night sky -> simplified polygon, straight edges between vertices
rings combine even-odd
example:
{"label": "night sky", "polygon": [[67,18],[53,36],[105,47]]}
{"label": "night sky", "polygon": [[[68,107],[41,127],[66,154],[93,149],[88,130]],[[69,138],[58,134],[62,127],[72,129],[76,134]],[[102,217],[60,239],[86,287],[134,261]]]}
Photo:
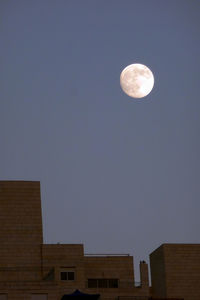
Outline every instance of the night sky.
{"label": "night sky", "polygon": [[[194,0],[119,0],[67,0],[63,1],[43,0],[0,0],[0,180],[41,180],[44,239],[45,243],[84,243],[85,253],[129,253],[135,257],[135,269],[137,275],[139,260],[148,260],[148,255],[162,243],[199,243],[200,179],[200,93],[200,0]],[[152,71],[155,77],[155,84],[151,93],[146,97],[137,100],[129,97],[121,89],[119,82],[120,74],[123,68],[132,63],[141,63],[147,65]]]}

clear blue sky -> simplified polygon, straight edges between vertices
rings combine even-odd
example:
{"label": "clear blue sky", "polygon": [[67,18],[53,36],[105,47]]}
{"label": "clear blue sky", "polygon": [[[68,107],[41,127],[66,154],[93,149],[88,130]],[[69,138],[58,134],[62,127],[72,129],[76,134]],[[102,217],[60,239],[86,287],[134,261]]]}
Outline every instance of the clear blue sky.
{"label": "clear blue sky", "polygon": [[[44,238],[46,243],[84,243],[86,253],[127,253],[134,254],[137,274],[139,260],[148,260],[148,254],[162,243],[169,242],[199,243],[200,211],[199,191],[200,187],[200,102],[199,96],[200,50],[200,1],[172,0],[165,1],[153,0],[89,0],[67,0],[63,1],[43,0],[0,0],[0,180],[41,180]],[[143,99],[135,100],[124,94],[120,87],[119,78],[122,69],[129,64],[137,62],[147,65],[155,75],[155,85],[153,91]]]}

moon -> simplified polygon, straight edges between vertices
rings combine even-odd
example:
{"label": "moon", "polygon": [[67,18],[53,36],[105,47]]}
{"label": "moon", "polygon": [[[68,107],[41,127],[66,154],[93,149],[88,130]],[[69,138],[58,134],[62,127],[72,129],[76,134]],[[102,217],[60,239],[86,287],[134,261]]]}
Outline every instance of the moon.
{"label": "moon", "polygon": [[148,95],[151,91],[154,85],[154,78],[153,74],[150,69],[146,66],[142,64],[131,64],[126,67],[121,73],[120,78],[120,84],[123,91],[129,96],[135,98],[142,98]]}

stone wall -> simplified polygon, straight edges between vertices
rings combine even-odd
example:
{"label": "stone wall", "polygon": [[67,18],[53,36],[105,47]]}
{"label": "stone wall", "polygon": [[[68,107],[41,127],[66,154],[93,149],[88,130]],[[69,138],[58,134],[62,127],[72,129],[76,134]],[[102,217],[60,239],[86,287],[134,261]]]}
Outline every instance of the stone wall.
{"label": "stone wall", "polygon": [[[163,244],[160,248],[156,250],[150,255],[152,280],[153,291],[153,295],[158,297],[175,298],[184,298],[184,300],[200,300],[200,244]],[[163,288],[159,290],[158,287],[159,282]]]}
{"label": "stone wall", "polygon": [[41,278],[41,247],[43,239],[42,234],[41,200],[40,199],[40,182],[9,181],[0,181],[0,281],[27,280],[37,280]]}
{"label": "stone wall", "polygon": [[151,293],[154,297],[154,295],[158,297],[166,297],[166,285],[165,270],[164,255],[164,251],[163,246],[160,246],[160,247],[150,254],[150,264],[151,278],[152,284]]}

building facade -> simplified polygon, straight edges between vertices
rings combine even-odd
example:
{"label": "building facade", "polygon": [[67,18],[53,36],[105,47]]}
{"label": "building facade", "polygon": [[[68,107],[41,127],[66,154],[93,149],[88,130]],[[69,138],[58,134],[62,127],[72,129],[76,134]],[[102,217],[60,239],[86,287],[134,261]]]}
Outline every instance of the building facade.
{"label": "building facade", "polygon": [[118,298],[122,300],[128,298],[146,300],[149,295],[148,268],[146,262],[141,262],[140,266],[141,274],[141,285],[135,286],[134,280],[133,257],[128,255],[118,255],[86,256],[82,244],[70,245],[72,244],[43,244],[40,186],[40,182],[12,181],[0,181],[0,300],[47,300],[60,299],[65,295],[72,293],[77,289],[84,293],[91,294],[100,294],[101,299],[114,299]]}
{"label": "building facade", "polygon": [[164,244],[150,254],[150,264],[152,284],[152,295],[156,297],[165,298],[182,298],[185,300],[200,300],[200,244]]}
{"label": "building facade", "polygon": [[140,271],[141,283],[136,285],[134,277],[133,257],[128,255],[86,255],[82,244],[43,244],[42,220],[40,190],[40,183],[28,181],[0,181],[0,300],[81,300],[87,299],[87,295],[92,300],[92,295],[98,296],[100,300],[142,300],[155,299],[200,300],[200,244],[164,244],[154,251],[150,256],[152,287],[149,287],[148,266],[144,261],[140,263]]}

